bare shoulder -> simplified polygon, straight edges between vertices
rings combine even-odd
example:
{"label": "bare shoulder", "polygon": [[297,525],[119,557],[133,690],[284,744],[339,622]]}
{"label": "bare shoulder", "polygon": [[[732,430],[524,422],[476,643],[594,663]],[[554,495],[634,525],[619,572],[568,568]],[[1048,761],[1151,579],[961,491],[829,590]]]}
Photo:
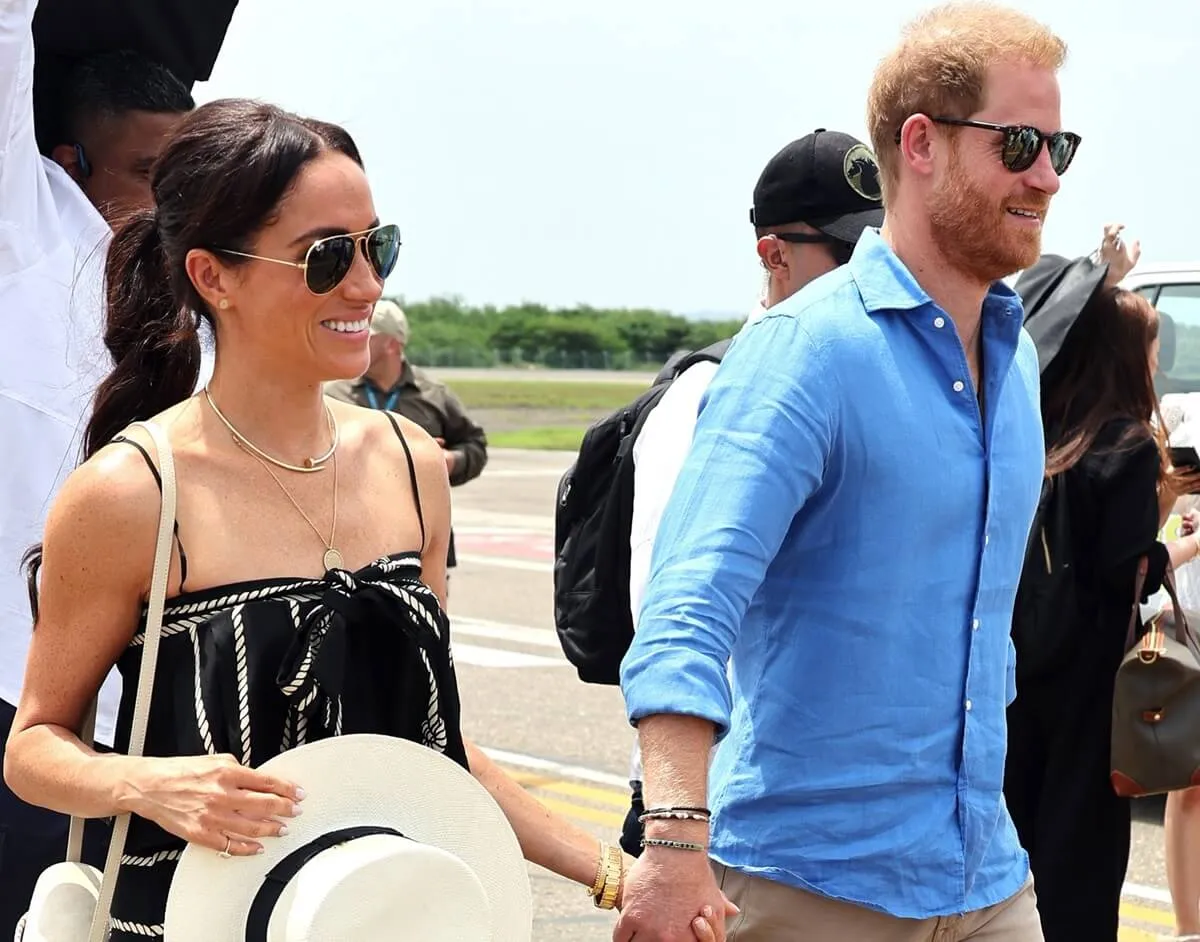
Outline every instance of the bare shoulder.
{"label": "bare shoulder", "polygon": [[[395,413],[386,413],[365,407],[333,401],[330,405],[348,441],[361,443],[362,447],[388,454],[403,451],[403,446],[407,445],[419,474],[430,468],[444,470],[445,466],[441,447],[424,429],[410,420]],[[395,420],[403,439],[403,445],[398,438],[389,417]]]}
{"label": "bare shoulder", "polygon": [[[115,443],[104,447],[72,473],[61,488],[48,515],[45,530],[45,554],[48,561],[69,569],[81,566],[94,573],[104,572],[110,577],[122,568],[141,577],[148,569],[161,508],[161,493],[157,482],[141,453],[129,443]],[[139,441],[152,455],[154,450],[147,442]]]}

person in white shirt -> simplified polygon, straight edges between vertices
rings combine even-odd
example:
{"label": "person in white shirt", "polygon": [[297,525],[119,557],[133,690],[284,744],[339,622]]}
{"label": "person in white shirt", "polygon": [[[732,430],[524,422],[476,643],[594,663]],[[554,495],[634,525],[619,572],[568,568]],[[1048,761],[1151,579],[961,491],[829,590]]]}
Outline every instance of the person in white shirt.
{"label": "person in white shirt", "polygon": [[[163,68],[129,53],[99,56],[77,63],[65,78],[56,110],[38,115],[45,154],[39,150],[34,124],[32,24],[37,0],[5,0],[0,3],[0,313],[6,323],[0,350],[0,434],[8,446],[0,467],[0,747],[7,737],[21,689],[32,618],[22,567],[23,556],[41,537],[45,514],[59,486],[80,457],[79,438],[95,388],[112,367],[103,343],[104,262],[112,225],[128,211],[150,201],[148,171],[168,130],[194,104],[187,88]],[[20,802],[0,780],[0,938],[11,938],[41,870],[64,857],[68,819]],[[95,728],[99,742],[110,745],[119,686],[114,676],[104,688]],[[89,862],[103,864],[104,829],[98,820],[89,830],[86,852]]]}
{"label": "person in white shirt", "polygon": [[[848,260],[863,230],[883,225],[878,166],[869,147],[848,134],[820,129],[787,145],[768,161],[754,189],[750,219],[755,228],[757,253],[767,277],[764,295],[748,315],[747,322],[755,321],[763,312]],[[630,538],[630,598],[633,621],[636,629],[658,526],[691,443],[700,403],[719,365],[708,360],[694,364],[677,377],[648,416],[632,450],[634,465],[634,494]],[[622,849],[634,856],[640,855],[642,830],[638,817],[642,812],[640,752],[635,734],[630,776],[632,797],[621,840]]]}

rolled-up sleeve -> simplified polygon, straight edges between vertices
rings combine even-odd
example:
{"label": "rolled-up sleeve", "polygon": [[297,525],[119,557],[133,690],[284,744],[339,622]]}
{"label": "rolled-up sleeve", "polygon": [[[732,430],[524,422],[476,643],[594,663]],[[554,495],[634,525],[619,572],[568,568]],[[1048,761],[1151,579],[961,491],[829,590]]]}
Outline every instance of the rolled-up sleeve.
{"label": "rolled-up sleeve", "polygon": [[665,511],[655,542],[650,576],[634,640],[623,662],[621,681],[630,723],[655,714],[685,714],[712,721],[722,737],[729,727],[731,700],[726,668],[743,619],[798,511],[821,483],[838,428],[836,371],[830,366],[830,348],[815,342],[793,316],[777,314],[745,327],[728,352],[702,402],[693,443]]}

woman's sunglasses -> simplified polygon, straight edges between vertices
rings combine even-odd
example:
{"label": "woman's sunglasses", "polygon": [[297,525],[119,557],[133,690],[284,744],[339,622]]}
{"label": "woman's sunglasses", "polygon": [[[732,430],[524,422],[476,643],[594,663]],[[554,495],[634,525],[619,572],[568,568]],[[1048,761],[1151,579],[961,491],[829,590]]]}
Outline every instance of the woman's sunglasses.
{"label": "woman's sunglasses", "polygon": [[1040,153],[1043,145],[1047,147],[1053,169],[1059,175],[1065,173],[1074,157],[1081,140],[1078,134],[1062,131],[1047,135],[1035,127],[1023,125],[1001,125],[973,120],[944,117],[934,117],[932,121],[942,124],[987,130],[1003,134],[1004,140],[1000,156],[1002,164],[1011,172],[1022,172],[1032,167]]}
{"label": "woman's sunglasses", "polygon": [[313,294],[319,296],[330,293],[343,281],[353,266],[356,252],[360,244],[364,256],[377,276],[384,281],[395,267],[401,242],[399,228],[391,223],[359,232],[328,236],[314,241],[307,251],[303,262],[266,257],[227,249],[217,250],[225,254],[286,265],[303,270],[306,288]]}

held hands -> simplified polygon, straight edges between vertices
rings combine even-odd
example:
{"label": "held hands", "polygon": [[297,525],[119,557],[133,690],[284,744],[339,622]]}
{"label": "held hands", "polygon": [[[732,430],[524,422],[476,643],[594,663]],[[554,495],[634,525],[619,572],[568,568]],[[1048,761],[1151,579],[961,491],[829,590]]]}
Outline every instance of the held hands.
{"label": "held hands", "polygon": [[145,758],[126,782],[124,800],[118,802],[123,811],[129,811],[154,822],[170,833],[185,840],[234,856],[252,856],[262,851],[260,839],[279,836],[287,832],[282,820],[299,815],[304,792],[294,784],[243,766],[231,755],[172,758]]}
{"label": "held hands", "polygon": [[725,942],[725,921],[739,912],[718,887],[705,853],[653,847],[647,848],[627,873],[620,902],[621,915],[613,932],[613,942],[692,942]]}
{"label": "held hands", "polygon": [[458,460],[458,453],[446,447],[445,439],[441,437],[436,437],[435,440],[442,449],[448,475],[452,475],[456,469]]}
{"label": "held hands", "polygon": [[1196,534],[1200,527],[1200,511],[1194,509],[1186,512],[1182,515],[1179,532],[1181,536],[1190,536]]}

